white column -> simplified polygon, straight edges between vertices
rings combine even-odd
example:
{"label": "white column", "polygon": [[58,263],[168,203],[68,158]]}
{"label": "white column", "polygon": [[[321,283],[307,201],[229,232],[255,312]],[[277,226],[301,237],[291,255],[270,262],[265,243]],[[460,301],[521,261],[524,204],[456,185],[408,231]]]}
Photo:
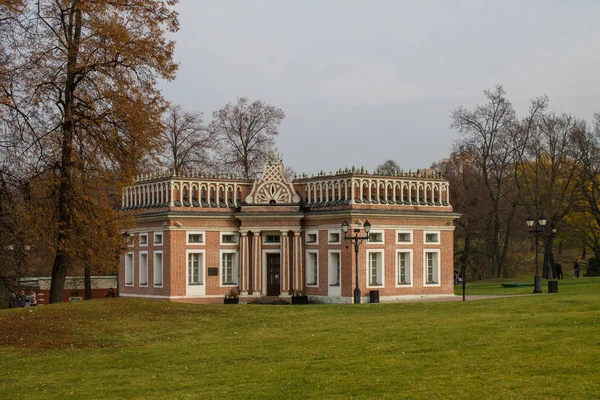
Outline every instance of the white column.
{"label": "white column", "polygon": [[289,242],[288,238],[287,231],[281,231],[280,246],[280,270],[281,280],[280,284],[281,288],[281,295],[289,295],[289,266],[288,262],[289,258],[288,253]]}
{"label": "white column", "polygon": [[240,286],[243,293],[246,294],[248,293],[249,285],[249,261],[248,254],[249,256],[248,247],[248,239],[247,232],[241,232],[240,245],[240,254],[241,272],[240,276],[241,280]]}
{"label": "white column", "polygon": [[260,231],[254,232],[252,244],[253,244],[253,260],[254,258],[253,267],[253,277],[254,283],[253,290],[261,294],[263,293],[262,286],[262,248]]}
{"label": "white column", "polygon": [[174,204],[173,195],[174,197],[174,191],[173,182],[169,182],[168,187],[169,185],[169,194],[170,192],[169,199],[169,206],[173,206]]}
{"label": "white column", "polygon": [[301,243],[301,231],[294,231],[293,246],[293,260],[294,282],[294,290],[303,290],[302,279],[302,275],[301,256],[302,252]]}

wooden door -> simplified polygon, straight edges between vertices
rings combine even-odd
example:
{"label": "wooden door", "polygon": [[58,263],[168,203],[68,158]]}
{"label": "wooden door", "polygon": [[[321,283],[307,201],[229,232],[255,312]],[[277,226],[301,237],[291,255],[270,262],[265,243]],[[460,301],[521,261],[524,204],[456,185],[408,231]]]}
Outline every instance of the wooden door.
{"label": "wooden door", "polygon": [[267,263],[267,296],[280,296],[280,254],[270,254],[266,253]]}

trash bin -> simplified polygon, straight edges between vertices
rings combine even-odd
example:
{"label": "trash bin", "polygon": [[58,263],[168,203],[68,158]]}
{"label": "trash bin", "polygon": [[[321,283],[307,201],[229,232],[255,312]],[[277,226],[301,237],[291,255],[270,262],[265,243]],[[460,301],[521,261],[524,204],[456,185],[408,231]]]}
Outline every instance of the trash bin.
{"label": "trash bin", "polygon": [[548,293],[558,293],[558,281],[548,281]]}
{"label": "trash bin", "polygon": [[370,293],[370,303],[379,303],[379,291],[377,290],[371,290]]}

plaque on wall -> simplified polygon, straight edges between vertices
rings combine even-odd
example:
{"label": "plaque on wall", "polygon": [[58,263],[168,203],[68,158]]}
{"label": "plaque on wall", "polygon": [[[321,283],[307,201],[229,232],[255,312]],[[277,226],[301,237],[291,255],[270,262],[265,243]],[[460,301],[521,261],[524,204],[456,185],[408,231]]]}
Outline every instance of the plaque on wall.
{"label": "plaque on wall", "polygon": [[218,276],[218,268],[208,268],[208,276]]}

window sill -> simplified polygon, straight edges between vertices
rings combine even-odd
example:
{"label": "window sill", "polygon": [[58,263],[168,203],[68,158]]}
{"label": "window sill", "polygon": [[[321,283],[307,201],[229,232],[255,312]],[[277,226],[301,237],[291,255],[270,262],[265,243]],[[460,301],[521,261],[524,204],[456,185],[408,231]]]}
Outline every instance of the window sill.
{"label": "window sill", "polygon": [[224,286],[238,286],[238,283],[230,282],[222,282],[221,285]]}
{"label": "window sill", "polygon": [[126,283],[125,286],[128,287],[132,287],[135,285],[132,283]]}
{"label": "window sill", "polygon": [[370,284],[366,287],[383,287],[383,284]]}
{"label": "window sill", "polygon": [[148,284],[147,283],[143,284],[141,283],[140,282],[139,287],[148,287]]}
{"label": "window sill", "polygon": [[338,287],[341,285],[338,283],[334,284],[329,284],[330,287]]}
{"label": "window sill", "polygon": [[400,286],[407,286],[411,285],[411,282],[398,282],[397,285]]}
{"label": "window sill", "polygon": [[199,286],[203,285],[203,283],[188,283],[189,286]]}
{"label": "window sill", "polygon": [[163,288],[163,285],[161,284],[159,285],[153,285],[154,288]]}

